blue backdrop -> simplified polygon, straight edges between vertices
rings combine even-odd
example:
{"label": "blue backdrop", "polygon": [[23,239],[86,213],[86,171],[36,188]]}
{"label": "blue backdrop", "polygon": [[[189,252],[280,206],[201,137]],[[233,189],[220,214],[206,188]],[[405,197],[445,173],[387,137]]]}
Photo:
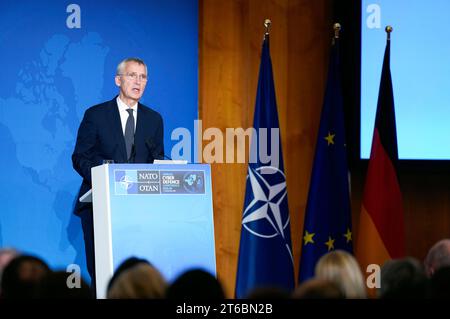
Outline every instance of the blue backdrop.
{"label": "blue backdrop", "polygon": [[170,134],[175,127],[193,128],[193,120],[197,118],[198,36],[198,5],[196,0],[177,0],[77,1],[74,7],[63,1],[19,1],[1,0],[0,5],[0,59],[1,63],[0,82],[0,170],[4,182],[0,184],[0,247],[11,246],[23,251],[39,255],[57,270],[73,263],[79,264],[86,279],[83,236],[79,219],[71,214],[81,179],[72,169],[71,158],[78,127],[84,112],[88,107],[113,98],[119,92],[114,83],[115,66],[125,57],[134,56],[142,58],[148,64],[149,80],[142,102],[161,113],[165,122],[165,145],[167,154],[175,142],[170,140]]}

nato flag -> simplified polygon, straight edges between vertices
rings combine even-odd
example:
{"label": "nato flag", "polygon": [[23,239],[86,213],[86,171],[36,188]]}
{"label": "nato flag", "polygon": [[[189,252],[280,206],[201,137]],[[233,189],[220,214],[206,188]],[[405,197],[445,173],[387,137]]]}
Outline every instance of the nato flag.
{"label": "nato flag", "polygon": [[[235,294],[237,298],[244,298],[254,289],[262,287],[275,287],[291,291],[295,286],[290,231],[290,223],[285,175],[283,161],[276,101],[269,47],[269,39],[267,34],[263,44],[254,117],[254,127],[257,134],[252,136],[251,143],[251,149],[255,151],[250,154],[246,184],[246,192],[243,213]],[[270,157],[267,152],[271,151]]]}

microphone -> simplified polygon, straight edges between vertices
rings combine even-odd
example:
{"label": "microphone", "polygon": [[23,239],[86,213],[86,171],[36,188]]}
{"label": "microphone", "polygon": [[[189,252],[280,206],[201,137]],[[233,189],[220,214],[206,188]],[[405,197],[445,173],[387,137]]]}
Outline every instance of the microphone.
{"label": "microphone", "polygon": [[158,153],[156,149],[156,146],[152,138],[148,138],[145,142],[146,145],[149,150],[150,153],[153,158],[153,159],[157,159],[160,160],[165,159],[172,160],[171,158],[167,156],[163,153]]}

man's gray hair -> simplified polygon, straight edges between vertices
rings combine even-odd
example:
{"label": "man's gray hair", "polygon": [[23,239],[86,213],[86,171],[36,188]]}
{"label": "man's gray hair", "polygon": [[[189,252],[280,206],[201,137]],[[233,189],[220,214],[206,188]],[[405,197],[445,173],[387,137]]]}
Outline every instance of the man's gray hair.
{"label": "man's gray hair", "polygon": [[424,262],[426,270],[428,276],[432,276],[434,272],[441,268],[450,266],[450,239],[446,238],[439,241],[435,244],[433,246],[429,251],[426,257]]}
{"label": "man's gray hair", "polygon": [[123,60],[118,64],[116,71],[116,75],[122,75],[125,68],[125,65],[129,62],[134,62],[144,66],[146,70],[146,74],[147,72],[147,66],[143,60],[139,58],[135,57],[131,57]]}

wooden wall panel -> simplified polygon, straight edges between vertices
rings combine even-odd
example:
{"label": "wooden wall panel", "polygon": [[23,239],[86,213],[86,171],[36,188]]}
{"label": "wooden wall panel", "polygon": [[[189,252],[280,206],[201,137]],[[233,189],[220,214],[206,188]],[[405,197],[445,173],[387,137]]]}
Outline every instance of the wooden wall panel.
{"label": "wooden wall panel", "polygon": [[407,171],[401,170],[399,173],[400,184],[402,188],[405,217],[406,247],[407,254],[423,260],[429,248],[436,242],[444,237],[450,238],[450,173],[423,171]]}
{"label": "wooden wall panel", "polygon": [[[270,18],[272,22],[270,44],[278,106],[291,217],[291,229],[296,271],[300,252],[300,235],[303,225],[303,214],[308,188],[315,141],[323,94],[331,26],[329,1],[255,0],[202,0],[200,4],[200,115],[204,129],[217,126],[223,133],[227,127],[246,129],[252,126],[261,49],[264,30],[263,23],[265,18]],[[218,276],[224,285],[228,296],[233,296],[235,281],[245,186],[246,164],[232,164],[216,163],[212,165],[217,265]],[[210,142],[204,140],[203,145]]]}
{"label": "wooden wall panel", "polygon": [[[284,161],[287,179],[291,226],[296,277],[298,273],[298,263],[301,250],[301,235],[312,164],[326,77],[332,24],[332,0],[200,0],[200,25],[199,116],[203,121],[203,129],[216,126],[224,133],[226,128],[247,128],[253,125],[253,116],[262,40],[264,31],[263,22],[266,17],[272,19],[271,50],[283,148]],[[432,244],[443,237],[450,237],[450,175],[413,170],[407,171],[401,170],[399,176],[404,199],[407,255],[422,259]],[[232,164],[214,163],[212,167],[217,265],[218,276],[224,285],[228,296],[232,298],[234,291],[246,174],[246,164]],[[352,205],[354,238],[357,238],[357,227],[365,176],[365,166],[352,169]]]}

